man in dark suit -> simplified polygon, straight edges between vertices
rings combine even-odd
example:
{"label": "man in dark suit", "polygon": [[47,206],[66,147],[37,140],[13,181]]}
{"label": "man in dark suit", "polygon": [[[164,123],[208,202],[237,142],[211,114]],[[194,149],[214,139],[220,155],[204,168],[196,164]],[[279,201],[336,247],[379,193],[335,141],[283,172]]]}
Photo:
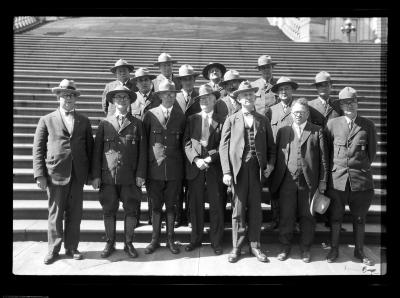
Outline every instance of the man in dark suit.
{"label": "man in dark suit", "polygon": [[[257,87],[253,88],[250,82],[246,81],[241,83],[237,91],[234,92],[234,96],[237,96],[242,108],[236,113],[227,118],[223,127],[219,150],[223,174],[223,183],[232,187],[233,197],[232,230],[233,248],[228,257],[228,262],[235,262],[239,259],[243,242],[247,234],[250,245],[250,253],[256,256],[259,261],[264,262],[269,262],[268,258],[261,250],[260,237],[262,217],[261,200],[261,176],[268,178],[273,169],[275,161],[275,146],[270,125],[266,117],[256,112],[254,107],[255,97],[255,93],[258,89]],[[246,226],[246,215],[248,218],[248,229]]]}
{"label": "man in dark suit", "polygon": [[256,100],[255,104],[256,110],[259,114],[266,115],[267,108],[279,102],[275,93],[271,92],[271,88],[276,84],[277,80],[273,76],[273,69],[277,63],[272,61],[272,57],[267,55],[263,55],[258,58],[258,65],[255,67],[261,72],[261,77],[255,81],[250,84],[255,87],[260,88],[256,94]]}
{"label": "man in dark suit", "polygon": [[118,86],[125,86],[135,92],[137,91],[135,80],[130,78],[130,72],[134,71],[134,66],[130,64],[125,60],[119,59],[114,66],[110,68],[110,71],[116,75],[116,80],[106,84],[105,88],[102,95],[102,108],[106,116],[109,115],[114,115],[115,111],[113,104],[106,100],[106,94],[110,91],[114,90]]}
{"label": "man in dark suit", "polygon": [[[209,80],[209,82],[205,83],[210,86],[213,90],[213,91],[217,91],[220,93],[220,97],[225,97],[227,94],[223,87],[219,85],[222,82],[224,74],[226,73],[226,68],[223,64],[214,62],[211,62],[203,68],[202,73],[203,77],[208,80]],[[217,100],[219,99],[218,97]]]}
{"label": "man in dark suit", "polygon": [[209,203],[210,226],[210,235],[211,245],[216,255],[222,254],[222,250],[224,226],[224,209],[222,197],[222,173],[218,150],[220,142],[222,126],[223,126],[222,120],[213,111],[216,100],[219,95],[219,91],[215,91],[207,84],[200,86],[198,99],[202,111],[196,114],[189,116],[186,122],[185,136],[184,139],[186,157],[186,178],[188,182],[189,194],[189,198],[190,218],[192,230],[190,243],[185,248],[186,251],[190,251],[202,245],[202,241],[204,225],[204,197],[206,191]]}
{"label": "man in dark suit", "polygon": [[173,81],[177,90],[181,90],[181,85],[179,79],[174,76],[173,73],[173,64],[177,63],[178,61],[171,58],[173,57],[167,53],[161,53],[158,58],[158,61],[154,63],[154,66],[158,66],[161,73],[154,79],[153,80],[154,91],[158,91],[159,89],[159,84],[166,79]]}
{"label": "man in dark suit", "polygon": [[142,125],[142,121],[134,117],[128,112],[128,108],[132,102],[136,100],[136,94],[125,86],[119,86],[107,94],[106,99],[113,103],[116,109],[115,114],[101,121],[96,134],[92,162],[93,179],[92,184],[94,189],[100,188],[99,195],[99,200],[102,206],[106,237],[106,245],[100,257],[106,258],[115,251],[116,229],[116,217],[119,206],[119,201],[122,201],[124,210],[124,250],[131,258],[135,258],[139,255],[132,244],[138,220],[138,208],[141,198],[141,188],[145,181],[146,174],[147,142]]}
{"label": "man in dark suit", "polygon": [[174,242],[174,227],[175,209],[178,193],[178,189],[183,178],[184,163],[183,142],[183,136],[185,125],[185,116],[176,101],[176,95],[179,91],[175,89],[174,82],[165,80],[160,83],[157,93],[162,102],[159,106],[150,110],[145,114],[143,122],[146,134],[148,137],[148,161],[147,180],[146,184],[150,198],[152,202],[152,223],[153,229],[151,242],[145,249],[146,254],[152,253],[160,246],[159,241],[161,222],[161,213],[164,202],[166,206],[167,236],[167,246],[173,254],[179,253],[179,249]]}
{"label": "man in dark suit", "polygon": [[[75,111],[75,101],[80,94],[72,80],[63,79],[58,87],[52,88],[52,93],[56,93],[59,104],[59,108],[55,111],[40,118],[35,133],[33,147],[33,168],[34,178],[40,189],[46,190],[49,202],[48,229],[48,253],[44,260],[44,264],[51,264],[59,257],[59,253],[63,239],[67,256],[77,259],[82,259],[82,255],[77,249],[79,242],[80,226],[82,214],[83,194],[83,184],[90,184],[90,165],[93,143],[92,129],[88,118]],[[63,231],[64,211],[65,213],[65,230]]]}
{"label": "man in dark suit", "polygon": [[331,249],[327,256],[327,262],[333,262],[338,258],[339,252],[339,242],[340,228],[345,210],[345,205],[348,203],[353,220],[353,232],[355,245],[354,256],[366,265],[372,265],[373,263],[364,253],[363,249],[365,229],[365,224],[366,216],[374,195],[374,190],[373,179],[371,171],[371,164],[374,160],[376,154],[377,140],[377,136],[375,126],[372,121],[357,114],[357,91],[350,87],[346,87],[340,91],[339,96],[340,106],[345,115],[328,121],[326,129],[330,160],[330,166],[329,189],[328,195],[331,199],[330,208],[331,234]]}
{"label": "man in dark suit", "polygon": [[307,121],[309,114],[307,98],[299,98],[292,103],[291,114],[294,123],[290,126],[283,126],[278,130],[276,139],[277,153],[277,157],[274,171],[271,176],[271,192],[279,197],[280,218],[279,229],[279,240],[281,244],[281,251],[277,258],[282,261],[288,258],[290,252],[294,226],[297,216],[299,216],[301,237],[300,246],[302,260],[307,263],[311,261],[310,249],[312,244],[315,227],[315,221],[310,211],[310,205],[311,199],[317,189],[323,194],[327,187],[328,155],[326,140],[322,128]]}

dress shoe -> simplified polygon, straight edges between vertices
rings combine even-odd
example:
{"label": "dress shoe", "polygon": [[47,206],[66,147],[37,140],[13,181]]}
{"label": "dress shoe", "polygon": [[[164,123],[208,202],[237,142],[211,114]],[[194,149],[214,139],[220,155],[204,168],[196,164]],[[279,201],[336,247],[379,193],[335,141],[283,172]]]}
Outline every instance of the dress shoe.
{"label": "dress shoe", "polygon": [[233,248],[229,255],[228,256],[228,261],[231,263],[233,263],[237,262],[240,257],[241,253],[241,249],[237,248]]}
{"label": "dress shoe", "polygon": [[303,251],[301,254],[302,261],[306,263],[310,263],[311,259],[311,256],[310,251]]}
{"label": "dress shoe", "polygon": [[289,251],[290,253],[289,249],[284,249],[278,254],[277,259],[281,261],[285,261],[289,256]]}
{"label": "dress shoe", "polygon": [[326,257],[327,262],[329,263],[333,263],[337,259],[339,255],[338,248],[336,248],[332,247],[329,252],[327,256]]}
{"label": "dress shoe", "polygon": [[70,257],[71,257],[76,260],[80,260],[83,259],[83,255],[76,249],[70,249],[72,250],[67,250],[65,254]]}
{"label": "dress shoe", "polygon": [[115,247],[113,242],[107,242],[105,247],[101,254],[102,259],[103,258],[106,258],[110,256],[115,250]]}
{"label": "dress shoe", "polygon": [[278,223],[275,221],[271,221],[273,222],[266,223],[264,227],[264,230],[269,231],[270,231],[274,230],[278,228]]}
{"label": "dress shoe", "polygon": [[59,253],[49,253],[45,256],[44,260],[44,264],[48,265],[53,263],[53,262],[59,258]]}
{"label": "dress shoe", "polygon": [[185,247],[185,251],[189,251],[187,252],[194,250],[195,248],[203,246],[202,245],[202,243],[198,243],[200,242],[196,243],[190,243]]}
{"label": "dress shoe", "polygon": [[214,253],[216,255],[220,255],[224,252],[223,251],[222,247],[213,247]]}
{"label": "dress shoe", "polygon": [[368,266],[372,266],[374,265],[373,261],[368,258],[363,252],[364,251],[355,250],[354,253],[354,257],[360,260],[361,260],[362,263]]}
{"label": "dress shoe", "polygon": [[249,249],[250,254],[254,255],[255,257],[256,255],[257,260],[261,262],[269,262],[269,260],[265,254],[261,251],[262,250],[258,248],[254,248],[250,247],[250,251]]}
{"label": "dress shoe", "polygon": [[156,249],[160,247],[160,244],[157,242],[152,240],[150,244],[146,247],[144,252],[146,253],[144,254],[149,254],[153,253]]}
{"label": "dress shoe", "polygon": [[179,248],[173,241],[169,240],[167,240],[166,247],[168,247],[173,254],[177,254],[180,253],[180,249]]}
{"label": "dress shoe", "polygon": [[134,258],[138,257],[138,254],[136,250],[132,244],[133,243],[125,243],[124,247],[124,251],[132,258]]}

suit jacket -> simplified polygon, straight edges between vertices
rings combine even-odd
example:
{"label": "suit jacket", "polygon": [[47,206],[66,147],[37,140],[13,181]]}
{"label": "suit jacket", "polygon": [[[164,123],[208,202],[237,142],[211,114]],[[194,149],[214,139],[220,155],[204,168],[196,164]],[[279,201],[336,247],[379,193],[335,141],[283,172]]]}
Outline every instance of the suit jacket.
{"label": "suit jacket", "polygon": [[213,85],[210,81],[205,84],[206,85],[210,86],[213,90],[214,91],[219,91],[220,93],[220,97],[216,99],[218,100],[220,98],[227,96],[228,94],[224,88],[220,86],[218,85],[220,84],[214,85]]}
{"label": "suit jacket", "polygon": [[256,96],[255,107],[257,112],[268,117],[267,113],[268,107],[269,107],[279,102],[277,95],[271,91],[271,89],[276,82],[277,80],[274,78],[271,79],[270,83],[266,82],[263,78],[260,78],[250,84],[254,87],[258,87],[260,89],[256,92]]}
{"label": "suit jacket", "polygon": [[[152,80],[154,91],[158,92],[159,88],[158,89],[160,82],[166,79],[165,75],[159,74],[156,78]],[[177,90],[180,90],[182,87],[179,78],[175,77],[172,73],[172,81],[174,82],[176,91]]]}
{"label": "suit jacket", "polygon": [[186,179],[190,180],[196,178],[200,171],[200,170],[194,163],[194,159],[197,157],[202,158],[211,157],[210,167],[216,168],[218,172],[222,174],[221,169],[221,165],[219,159],[219,147],[221,136],[223,122],[219,115],[213,113],[212,118],[212,122],[210,126],[210,134],[208,140],[208,144],[206,148],[207,153],[206,155],[202,154],[202,146],[200,142],[202,135],[202,112],[189,116],[186,122],[186,127],[184,136],[184,140],[186,159],[185,167]]}
{"label": "suit jacket", "polygon": [[144,131],[142,122],[128,113],[121,127],[119,127],[118,121],[115,115],[110,115],[100,122],[96,135],[92,160],[93,178],[101,178],[103,184],[119,184],[124,185],[135,184],[135,177],[146,178],[147,142]]}
{"label": "suit jacket", "polygon": [[188,104],[186,104],[185,98],[183,93],[182,91],[176,95],[176,100],[185,116],[187,117],[194,114],[201,112],[200,101],[198,100],[194,101],[193,99],[199,95],[198,91],[194,89],[191,94],[191,98]]}
{"label": "suit jacket", "polygon": [[352,130],[350,132],[345,117],[345,115],[328,121],[326,129],[330,160],[330,176],[329,185],[334,189],[344,191],[346,186],[347,181],[349,178],[350,186],[352,191],[361,191],[373,189],[373,179],[371,171],[371,164],[375,158],[377,145],[377,136],[375,126],[373,122],[363,117],[357,116],[354,122]]}
{"label": "suit jacket", "polygon": [[214,107],[214,112],[218,114],[219,116],[225,120],[228,117],[232,115],[241,109],[241,105],[239,102],[235,109],[232,103],[229,95],[228,95],[224,97],[220,97],[220,98],[216,103]]}
{"label": "suit jacket", "polygon": [[[240,109],[238,112],[228,117],[225,121],[223,127],[219,149],[220,154],[220,158],[223,174],[233,174],[235,184],[238,180],[236,179],[242,164],[242,158],[244,150],[245,140],[245,125],[242,111]],[[255,144],[256,154],[260,168],[260,181],[261,179],[262,172],[266,169],[267,165],[274,165],[275,161],[275,145],[272,133],[271,127],[266,117],[256,112],[254,115],[254,124]]]}
{"label": "suit jacket", "polygon": [[[116,80],[106,84],[105,88],[102,95],[102,108],[106,116],[109,115],[114,115],[115,111],[115,105],[111,103],[106,100],[106,94],[110,91],[114,90],[117,87],[123,85],[119,80]],[[134,92],[138,91],[135,80],[136,79],[130,78],[124,85]]]}
{"label": "suit jacket", "polygon": [[308,104],[310,108],[310,118],[309,118],[311,122],[318,125],[322,127],[326,126],[328,120],[344,115],[340,107],[339,102],[340,101],[336,101],[331,98],[328,98],[326,110],[325,108],[322,104],[321,100],[318,98],[315,99],[310,101],[309,100]]}
{"label": "suit jacket", "polygon": [[[74,116],[74,123],[72,135],[70,135],[62,119],[61,113],[59,109],[40,118],[36,130],[34,137],[33,150],[33,170],[35,179],[41,176],[50,177],[54,184],[65,185],[73,174],[79,183],[88,183],[91,178],[91,171],[90,164],[93,146],[93,137],[91,125],[87,117],[75,111]],[[71,172],[74,168],[74,173]]]}
{"label": "suit jacket", "polygon": [[292,125],[293,121],[292,117],[290,116],[291,112],[291,106],[292,104],[288,107],[286,113],[284,113],[282,104],[280,102],[268,108],[266,113],[268,118],[269,119],[270,119],[271,126],[274,138],[276,141],[276,136],[279,129],[283,126],[290,125],[288,126]]}
{"label": "suit jacket", "polygon": [[[321,127],[307,121],[302,134],[301,143],[301,159],[303,174],[310,190],[311,198],[318,187],[320,181],[327,183],[329,161],[327,144],[324,132]],[[277,153],[275,168],[271,175],[271,193],[277,193],[282,185],[281,186],[287,168],[290,151],[290,145],[294,138],[294,133],[292,126],[283,126],[278,131],[276,139]]]}
{"label": "suit jacket", "polygon": [[183,142],[183,137],[185,125],[185,116],[176,102],[171,111],[168,122],[167,123],[160,105],[159,106],[150,110],[145,114],[143,122],[146,134],[148,137],[148,172],[147,170],[148,178],[156,180],[177,180],[183,178],[184,163]]}
{"label": "suit jacket", "polygon": [[161,104],[161,100],[158,96],[158,95],[151,91],[146,101],[142,94],[138,91],[139,92],[136,92],[137,97],[136,101],[132,103],[130,109],[133,116],[143,121],[144,115],[147,111],[160,105]]}

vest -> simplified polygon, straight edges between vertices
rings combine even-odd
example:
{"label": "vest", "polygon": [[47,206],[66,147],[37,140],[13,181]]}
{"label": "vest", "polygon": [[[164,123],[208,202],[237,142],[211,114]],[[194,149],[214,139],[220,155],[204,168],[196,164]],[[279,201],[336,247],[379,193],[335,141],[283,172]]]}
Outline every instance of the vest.
{"label": "vest", "polygon": [[297,136],[297,132],[296,134],[293,130],[292,135],[293,133],[294,137],[290,144],[289,152],[288,165],[288,169],[294,178],[297,178],[302,172],[301,151],[301,145],[300,147],[301,141],[301,137],[300,140]]}
{"label": "vest", "polygon": [[244,135],[245,144],[243,154],[243,161],[244,159],[246,163],[248,161],[254,156],[256,156],[255,142],[254,127],[254,123],[252,127],[248,127],[246,121],[245,123],[245,137]]}

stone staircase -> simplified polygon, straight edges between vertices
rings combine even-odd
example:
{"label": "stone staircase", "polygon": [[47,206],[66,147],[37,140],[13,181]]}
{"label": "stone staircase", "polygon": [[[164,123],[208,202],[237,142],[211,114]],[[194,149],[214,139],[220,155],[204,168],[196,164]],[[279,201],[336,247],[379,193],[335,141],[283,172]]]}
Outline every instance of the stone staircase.
{"label": "stone staircase", "polygon": [[[159,38],[126,38],[122,41],[112,37],[56,37],[23,34],[16,35],[14,40],[13,157],[13,232],[14,240],[47,240],[47,202],[45,192],[38,189],[33,180],[32,159],[32,146],[34,134],[39,118],[57,108],[56,98],[49,89],[55,86],[64,78],[73,79],[82,95],[78,98],[77,109],[89,117],[95,134],[99,121],[104,115],[101,109],[101,95],[106,83],[115,79],[108,69],[120,58],[124,58],[136,67],[148,67],[154,74],[159,72],[152,64],[161,52],[167,52],[179,61],[174,70],[175,74],[180,65],[185,63],[190,64],[199,72],[209,61],[222,62],[229,69],[237,69],[243,77],[253,82],[259,75],[255,67],[258,56],[269,53],[278,64],[274,71],[274,77],[289,76],[299,83],[299,88],[295,93],[295,97],[316,98],[316,89],[310,85],[316,73],[322,70],[328,71],[334,80],[334,98],[344,86],[350,86],[358,90],[360,114],[374,121],[378,134],[378,154],[372,165],[375,188],[375,197],[367,217],[366,236],[366,243],[381,243],[381,238],[386,235],[385,226],[381,221],[386,211],[386,159],[387,151],[386,62],[387,50],[385,45],[362,44],[297,43],[282,41],[269,41],[198,40]],[[84,209],[81,227],[81,241],[102,241],[104,234],[101,207],[91,186],[85,186],[84,195]],[[145,188],[143,190],[141,226],[137,228],[135,241],[150,241],[151,226],[147,225],[148,211]],[[342,236],[342,242],[352,242],[352,227],[348,209],[346,210],[344,227],[348,230]],[[320,222],[316,231],[316,241],[326,241],[328,237],[328,229]],[[264,188],[263,217],[264,222],[271,220],[270,207],[267,203],[268,190]],[[176,229],[178,241],[188,242],[190,231],[189,227],[180,227]],[[226,242],[231,240],[230,205],[226,211]],[[262,241],[277,241],[277,232],[262,232]],[[123,224],[120,220],[117,225],[118,237],[121,241],[123,233]],[[196,82],[196,87],[207,82],[201,75]],[[206,204],[206,222],[208,222],[208,204]],[[120,208],[119,219],[123,215]]]}

